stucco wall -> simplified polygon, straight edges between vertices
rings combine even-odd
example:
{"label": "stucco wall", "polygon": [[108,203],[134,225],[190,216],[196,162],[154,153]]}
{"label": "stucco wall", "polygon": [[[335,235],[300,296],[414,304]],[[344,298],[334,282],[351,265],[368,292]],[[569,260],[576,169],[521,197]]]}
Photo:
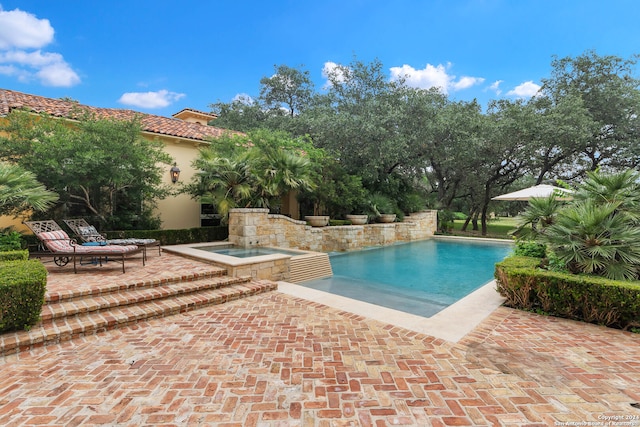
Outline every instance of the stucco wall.
{"label": "stucco wall", "polygon": [[384,224],[372,224],[353,226],[345,226],[313,227],[309,226],[303,221],[294,220],[286,216],[269,214],[267,209],[232,209],[229,218],[229,242],[241,247],[264,246],[280,247],[323,252],[344,251],[370,246],[390,245],[394,243],[425,239],[433,236],[437,225],[437,211],[427,211],[416,213],[406,217],[403,222]]}
{"label": "stucco wall", "polygon": [[[157,206],[156,210],[162,222],[161,229],[182,229],[200,227],[200,202],[185,194],[179,194],[181,195],[171,196],[157,202]],[[172,184],[169,171],[172,165],[164,165],[165,171],[163,174],[163,183],[174,189],[178,189],[181,185],[189,182],[195,173],[190,164],[197,158],[201,144],[194,142],[190,142],[166,139],[162,139],[164,146],[164,151],[168,153],[174,160],[177,166],[181,171],[178,183]]]}

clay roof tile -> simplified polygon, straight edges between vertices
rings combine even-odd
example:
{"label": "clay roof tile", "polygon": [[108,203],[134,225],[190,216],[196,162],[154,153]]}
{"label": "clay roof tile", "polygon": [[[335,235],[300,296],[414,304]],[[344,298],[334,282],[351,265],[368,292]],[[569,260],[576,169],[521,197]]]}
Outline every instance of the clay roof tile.
{"label": "clay roof tile", "polygon": [[[102,119],[130,120],[136,117],[140,117],[143,131],[181,138],[203,141],[222,136],[227,130],[210,126],[205,126],[195,123],[190,123],[179,119],[138,112],[132,110],[91,107],[71,101],[62,100],[27,94],[5,89],[0,89],[0,116],[6,116],[12,109],[24,108],[37,113],[45,113],[53,116],[73,119],[81,116],[85,111]],[[231,133],[241,135],[240,132],[231,131]]]}

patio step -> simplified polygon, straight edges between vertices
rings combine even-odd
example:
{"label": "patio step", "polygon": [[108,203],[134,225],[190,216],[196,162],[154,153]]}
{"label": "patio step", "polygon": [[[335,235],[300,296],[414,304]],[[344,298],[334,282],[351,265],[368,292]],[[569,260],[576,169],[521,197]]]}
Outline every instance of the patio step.
{"label": "patio step", "polygon": [[290,263],[290,276],[289,281],[292,283],[300,283],[306,281],[332,276],[333,274],[328,254],[324,253],[313,253],[292,257]]}
{"label": "patio step", "polygon": [[41,321],[29,330],[0,334],[0,356],[12,354],[51,344],[55,344],[81,336],[89,335],[130,325],[143,320],[168,316],[226,302],[278,289],[275,282],[252,280],[250,276],[244,277],[228,277],[214,271],[210,273],[141,283],[117,284],[91,290],[83,289],[61,293],[47,294],[41,315]]}

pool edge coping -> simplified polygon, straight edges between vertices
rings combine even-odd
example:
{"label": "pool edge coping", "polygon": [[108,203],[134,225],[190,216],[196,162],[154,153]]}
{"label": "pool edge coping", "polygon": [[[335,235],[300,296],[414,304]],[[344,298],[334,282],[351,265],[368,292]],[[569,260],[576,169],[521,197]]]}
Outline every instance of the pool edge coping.
{"label": "pool edge coping", "polygon": [[285,294],[318,303],[385,323],[445,340],[450,342],[456,343],[479,325],[486,318],[504,303],[505,299],[497,293],[495,279],[487,283],[446,308],[430,317],[424,317],[368,303],[283,281],[278,282],[278,291]]}

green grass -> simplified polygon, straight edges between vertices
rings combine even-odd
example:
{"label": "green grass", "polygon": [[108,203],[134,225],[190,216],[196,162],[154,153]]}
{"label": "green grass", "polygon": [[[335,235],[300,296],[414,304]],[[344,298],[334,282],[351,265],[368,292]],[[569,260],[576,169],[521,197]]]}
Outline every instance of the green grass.
{"label": "green grass", "polygon": [[[509,233],[515,229],[518,220],[514,218],[497,218],[489,221],[488,224],[487,236],[481,236],[481,230],[475,231],[471,230],[472,226],[470,222],[465,232],[461,231],[464,221],[462,220],[455,220],[452,234],[456,235],[480,237],[510,239],[512,238]],[[481,224],[479,222],[477,227],[481,228]]]}

